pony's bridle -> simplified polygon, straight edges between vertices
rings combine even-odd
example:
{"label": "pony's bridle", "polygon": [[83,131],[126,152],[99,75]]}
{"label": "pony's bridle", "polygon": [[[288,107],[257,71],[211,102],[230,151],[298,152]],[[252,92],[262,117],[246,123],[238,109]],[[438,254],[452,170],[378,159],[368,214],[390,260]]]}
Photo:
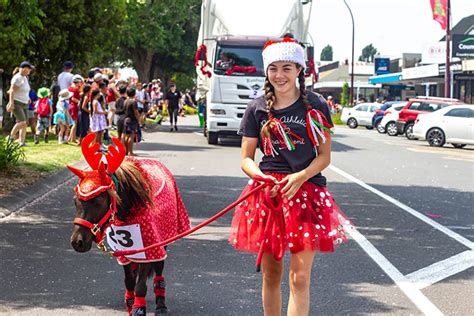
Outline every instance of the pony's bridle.
{"label": "pony's bridle", "polygon": [[89,228],[91,232],[94,237],[95,241],[98,245],[102,242],[104,235],[105,229],[112,224],[115,219],[115,215],[117,212],[116,206],[116,202],[115,198],[112,198],[112,201],[108,211],[107,212],[98,223],[92,223],[88,221],[81,218],[76,217],[72,223],[83,226]]}

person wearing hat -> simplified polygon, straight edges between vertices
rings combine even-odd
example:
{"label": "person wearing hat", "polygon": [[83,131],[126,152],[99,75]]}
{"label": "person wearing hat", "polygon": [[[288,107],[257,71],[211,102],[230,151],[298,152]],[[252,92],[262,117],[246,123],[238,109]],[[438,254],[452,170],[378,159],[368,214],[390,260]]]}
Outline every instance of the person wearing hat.
{"label": "person wearing hat", "polygon": [[60,90],[67,89],[72,85],[73,76],[72,71],[74,67],[74,64],[70,61],[65,61],[63,65],[63,70],[64,71],[59,74],[57,79]]}
{"label": "person wearing hat", "polygon": [[7,111],[12,112],[16,119],[16,123],[7,138],[8,141],[13,141],[17,133],[19,134],[19,141],[22,146],[25,146],[26,133],[27,129],[27,124],[29,116],[28,109],[30,87],[28,79],[28,76],[34,68],[29,62],[23,61],[19,66],[19,70],[13,77],[11,80],[11,86],[9,90],[9,103],[7,106]]}
{"label": "person wearing hat", "polygon": [[56,112],[53,117],[53,123],[59,126],[58,140],[58,144],[67,144],[68,142],[69,129],[72,124],[73,123],[69,113],[69,100],[74,94],[67,89],[64,89],[59,92],[58,96],[59,98],[58,102],[56,106]]}
{"label": "person wearing hat", "polygon": [[34,136],[34,143],[37,144],[39,143],[39,138],[41,133],[44,132],[44,139],[45,143],[48,143],[49,131],[53,110],[53,101],[49,98],[50,94],[50,90],[44,86],[38,90],[37,96],[38,94],[38,99],[35,104],[35,111],[38,117],[36,129],[36,133]]}
{"label": "person wearing hat", "polygon": [[79,113],[79,109],[78,105],[81,98],[81,88],[83,84],[84,80],[82,76],[78,74],[75,74],[72,79],[73,83],[68,89],[69,91],[73,93],[72,97],[70,99],[69,113],[73,122],[73,124],[69,136],[68,141],[73,143],[76,142],[76,137],[79,135],[76,135],[77,131],[78,117]]}
{"label": "person wearing hat", "polygon": [[[350,224],[335,203],[332,194],[326,189],[326,179],[320,172],[330,164],[331,148],[331,118],[327,102],[319,95],[306,91],[304,72],[306,66],[303,49],[299,43],[290,38],[285,38],[279,42],[268,41],[262,52],[265,74],[265,94],[248,103],[238,133],[242,135],[241,156],[241,168],[251,179],[244,189],[243,194],[256,187],[259,182],[268,183],[267,187],[255,192],[236,207],[230,233],[229,240],[236,249],[258,254],[257,267],[262,269],[262,301],[265,315],[281,315],[281,283],[284,269],[283,256],[287,250],[291,253],[289,277],[290,293],[287,315],[309,315],[311,273],[315,252],[333,252],[336,245],[347,240],[343,226]],[[258,165],[254,159],[258,143],[263,154],[262,161]]]}

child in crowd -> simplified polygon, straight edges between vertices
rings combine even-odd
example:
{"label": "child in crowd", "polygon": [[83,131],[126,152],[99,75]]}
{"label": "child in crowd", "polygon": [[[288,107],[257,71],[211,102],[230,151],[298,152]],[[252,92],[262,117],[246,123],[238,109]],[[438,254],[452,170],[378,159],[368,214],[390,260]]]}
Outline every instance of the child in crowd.
{"label": "child in crowd", "polygon": [[72,96],[74,94],[66,89],[64,89],[59,92],[58,98],[59,96],[58,102],[56,106],[56,112],[53,117],[53,123],[59,126],[58,139],[58,144],[68,144],[68,139],[69,129],[72,124],[73,123],[69,113],[69,100]]}
{"label": "child in crowd", "polygon": [[81,144],[83,138],[89,133],[90,127],[90,105],[89,94],[91,90],[91,85],[85,84],[83,87],[82,95],[79,104],[79,110],[80,108],[78,120],[79,134],[79,144]]}
{"label": "child in crowd", "polygon": [[52,108],[53,103],[51,99],[49,99],[50,92],[48,88],[43,87],[38,90],[37,96],[38,94],[38,99],[35,103],[35,110],[38,117],[36,129],[36,132],[34,136],[34,143],[38,145],[40,135],[44,130],[44,139],[45,143],[48,143],[49,129],[51,123],[51,119],[53,111],[53,106]]}
{"label": "child in crowd", "polygon": [[92,110],[91,131],[96,134],[96,142],[101,145],[101,150],[106,151],[107,149],[102,145],[104,133],[107,127],[107,123],[106,119],[107,111],[104,110],[99,99],[101,96],[99,89],[94,89],[91,94],[92,104]]}

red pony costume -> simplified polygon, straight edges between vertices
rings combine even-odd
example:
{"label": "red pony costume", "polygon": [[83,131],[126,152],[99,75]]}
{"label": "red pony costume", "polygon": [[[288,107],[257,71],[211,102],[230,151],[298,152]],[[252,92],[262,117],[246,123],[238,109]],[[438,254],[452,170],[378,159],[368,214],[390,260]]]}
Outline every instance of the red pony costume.
{"label": "red pony costume", "polygon": [[[100,244],[112,238],[111,229],[117,232],[125,228],[131,232],[135,242],[135,248],[112,248],[112,250],[131,250],[145,247],[160,242],[184,232],[190,228],[190,222],[175,181],[169,170],[161,163],[155,160],[126,158],[127,160],[140,170],[145,179],[149,183],[153,207],[133,207],[126,211],[127,215],[123,221],[115,216],[117,212],[115,199],[112,198],[111,208],[100,223],[95,225],[79,218],[74,219],[74,223],[90,228],[96,238],[95,241]],[[91,133],[84,138],[82,145],[82,152],[93,171],[84,171],[68,166],[71,171],[80,177],[80,182],[75,188],[76,196],[82,200],[89,200],[110,189],[116,190],[118,183],[114,173],[120,166],[124,158],[124,151],[123,144],[117,139],[113,139],[115,146],[108,146],[109,154],[98,153],[99,144],[91,144],[96,135]],[[133,262],[138,263],[160,261],[166,259],[166,250],[162,247],[155,247],[144,252],[133,255],[117,257],[118,263],[124,265]]]}

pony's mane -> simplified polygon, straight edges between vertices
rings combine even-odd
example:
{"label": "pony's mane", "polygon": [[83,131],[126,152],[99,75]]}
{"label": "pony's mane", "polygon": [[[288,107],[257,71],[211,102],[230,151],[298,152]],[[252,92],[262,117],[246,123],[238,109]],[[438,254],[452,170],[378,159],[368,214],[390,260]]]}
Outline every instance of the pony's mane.
{"label": "pony's mane", "polygon": [[148,206],[153,207],[153,201],[151,197],[152,190],[151,185],[144,176],[141,169],[131,160],[124,160],[120,167],[114,172],[119,184],[118,193],[118,199],[119,205],[129,208],[134,207]]}

